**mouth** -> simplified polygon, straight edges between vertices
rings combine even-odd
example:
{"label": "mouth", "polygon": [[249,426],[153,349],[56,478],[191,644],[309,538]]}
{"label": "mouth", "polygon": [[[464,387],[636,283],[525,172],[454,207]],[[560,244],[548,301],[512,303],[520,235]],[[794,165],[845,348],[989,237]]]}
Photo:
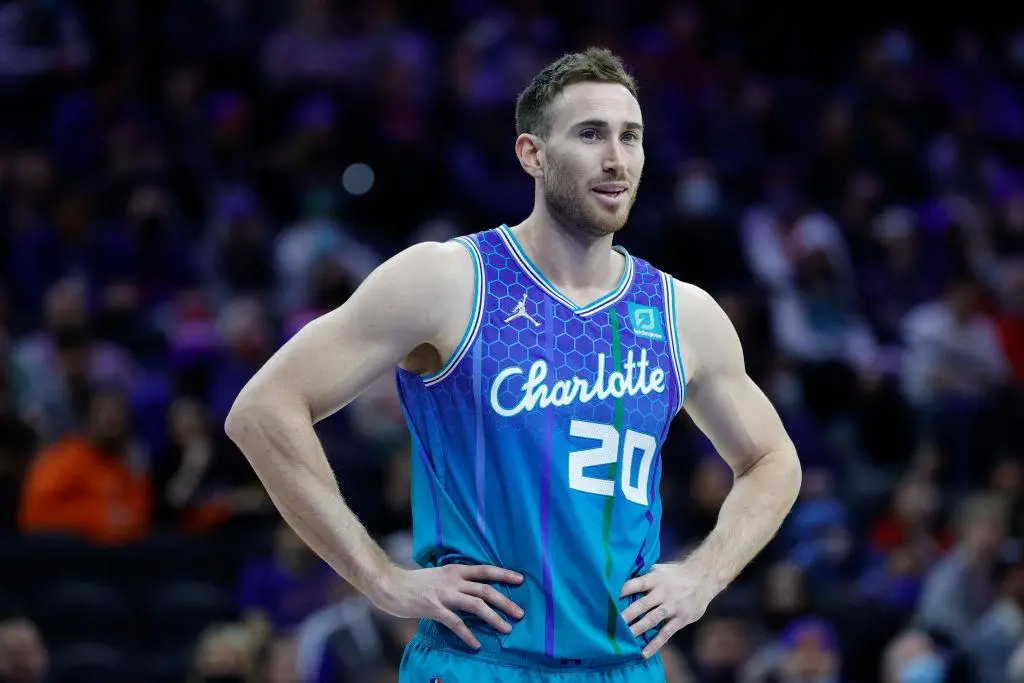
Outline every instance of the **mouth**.
{"label": "mouth", "polygon": [[611,204],[618,204],[628,196],[628,187],[624,185],[614,184],[605,184],[592,188],[592,192],[598,196],[603,202]]}

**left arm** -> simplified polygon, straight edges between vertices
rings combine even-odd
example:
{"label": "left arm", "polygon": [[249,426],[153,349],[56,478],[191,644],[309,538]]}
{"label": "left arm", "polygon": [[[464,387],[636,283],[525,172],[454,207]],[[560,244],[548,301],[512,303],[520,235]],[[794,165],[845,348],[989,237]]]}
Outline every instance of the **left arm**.
{"label": "left arm", "polygon": [[722,309],[704,292],[692,286],[678,285],[677,293],[681,307],[688,306],[689,310],[679,312],[680,326],[689,332],[694,375],[688,386],[686,411],[734,472],[734,485],[721,508],[716,526],[707,538],[683,563],[700,572],[714,594],[720,593],[765,546],[777,532],[796,499],[801,483],[801,468],[795,449],[773,405],[746,373],[741,344],[734,328]]}
{"label": "left arm", "polygon": [[631,625],[640,615],[647,615],[631,626],[636,636],[664,622],[660,632],[643,651],[649,657],[666,642],[674,632],[700,618],[713,598],[728,586],[776,534],[795,501],[801,485],[801,467],[793,445],[773,405],[746,373],[740,339],[725,313],[709,295],[696,287],[676,282],[677,320],[685,336],[684,360],[693,370],[687,386],[686,411],[734,472],[734,485],[721,508],[715,528],[693,553],[680,562],[653,568],[650,573],[627,582],[622,594],[648,593],[622,613]]}

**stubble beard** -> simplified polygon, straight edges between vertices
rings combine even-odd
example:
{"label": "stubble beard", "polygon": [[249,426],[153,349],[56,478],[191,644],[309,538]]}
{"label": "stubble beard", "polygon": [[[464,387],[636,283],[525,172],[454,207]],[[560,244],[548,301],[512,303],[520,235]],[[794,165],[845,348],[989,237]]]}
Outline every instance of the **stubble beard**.
{"label": "stubble beard", "polygon": [[581,195],[570,174],[558,163],[550,159],[542,182],[545,201],[551,212],[561,225],[569,230],[594,237],[601,237],[618,232],[624,227],[636,197],[637,185],[633,184],[628,204],[615,213],[599,210],[586,200],[590,199]]}

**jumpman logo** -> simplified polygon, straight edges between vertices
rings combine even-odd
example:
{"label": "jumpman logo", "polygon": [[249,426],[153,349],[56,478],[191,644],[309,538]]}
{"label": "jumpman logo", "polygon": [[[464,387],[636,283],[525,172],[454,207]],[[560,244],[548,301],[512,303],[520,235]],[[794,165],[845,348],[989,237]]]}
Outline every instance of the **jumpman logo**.
{"label": "jumpman logo", "polygon": [[533,318],[530,314],[526,312],[526,306],[527,294],[524,292],[522,299],[518,302],[510,316],[504,320],[506,324],[517,318],[523,317],[530,321],[535,326],[540,326],[539,322]]}

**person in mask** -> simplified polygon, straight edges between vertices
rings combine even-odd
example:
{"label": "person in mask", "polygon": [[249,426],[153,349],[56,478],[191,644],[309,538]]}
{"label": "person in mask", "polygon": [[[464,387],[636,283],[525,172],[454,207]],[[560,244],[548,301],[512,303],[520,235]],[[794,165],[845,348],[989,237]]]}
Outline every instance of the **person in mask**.
{"label": "person in mask", "polygon": [[902,633],[891,642],[884,653],[883,660],[882,683],[947,683],[947,663],[933,640],[924,632],[915,630]]}
{"label": "person in mask", "polygon": [[24,533],[68,533],[98,544],[117,545],[137,541],[149,533],[153,511],[152,483],[148,470],[143,467],[141,455],[135,447],[128,406],[124,396],[115,389],[102,389],[93,394],[88,403],[87,431],[61,440],[41,452],[30,466],[24,483],[19,511],[19,528]]}

